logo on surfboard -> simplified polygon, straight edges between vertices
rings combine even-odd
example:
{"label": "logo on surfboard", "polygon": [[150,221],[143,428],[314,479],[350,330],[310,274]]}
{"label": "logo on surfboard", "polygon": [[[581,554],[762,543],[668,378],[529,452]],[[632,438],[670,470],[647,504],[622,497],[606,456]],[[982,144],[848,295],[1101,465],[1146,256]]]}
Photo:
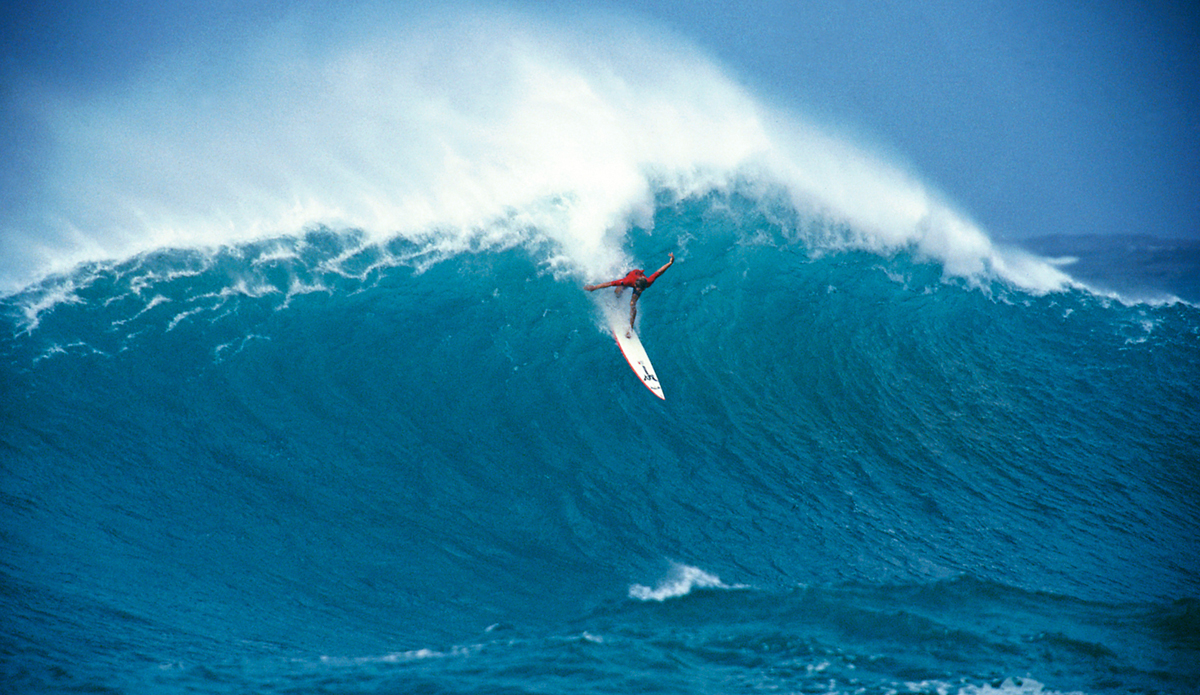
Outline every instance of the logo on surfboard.
{"label": "logo on surfboard", "polygon": [[624,357],[636,376],[641,380],[644,386],[661,399],[665,399],[662,387],[656,375],[653,367],[636,333],[629,329],[621,317],[612,318],[612,333]]}

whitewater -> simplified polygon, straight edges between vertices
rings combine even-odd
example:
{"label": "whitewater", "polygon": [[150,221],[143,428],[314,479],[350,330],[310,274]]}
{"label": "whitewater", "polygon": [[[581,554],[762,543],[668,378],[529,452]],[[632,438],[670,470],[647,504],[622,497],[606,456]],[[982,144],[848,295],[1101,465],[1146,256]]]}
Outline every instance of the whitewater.
{"label": "whitewater", "polygon": [[[23,106],[44,125],[48,144],[24,206],[0,215],[0,679],[6,692],[768,692],[1029,694],[1191,692],[1200,677],[1199,312],[1193,285],[1115,287],[1072,275],[1071,247],[1050,259],[994,239],[897,158],[755,94],[687,41],[639,22],[599,15],[575,20],[475,11],[401,26],[361,21],[321,29],[299,20],[223,55],[183,52],[112,91],[76,95],[29,88]],[[614,297],[581,286],[664,263],[671,252],[678,260],[639,302],[639,332],[669,396],[661,403],[634,379],[603,324]],[[1197,278],[1195,257],[1173,253],[1181,277]]]}

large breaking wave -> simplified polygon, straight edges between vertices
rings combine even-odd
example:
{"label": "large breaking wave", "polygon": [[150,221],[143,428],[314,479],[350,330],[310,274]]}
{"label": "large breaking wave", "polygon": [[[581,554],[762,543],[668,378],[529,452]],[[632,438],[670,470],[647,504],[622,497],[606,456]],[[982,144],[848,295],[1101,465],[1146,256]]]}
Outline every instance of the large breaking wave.
{"label": "large breaking wave", "polygon": [[[316,35],[300,23],[213,65],[185,54],[112,93],[32,98],[53,144],[29,206],[4,217],[0,347],[0,679],[14,691],[576,691],[936,693],[1187,692],[1196,676],[1199,317],[1185,302],[1123,304],[1077,287],[1052,265],[997,244],[907,169],[757,98],[680,39],[631,23],[582,21],[563,29],[521,15],[475,14],[459,20]],[[668,395],[659,403],[630,375],[581,282],[636,266],[655,267],[672,251],[679,261],[642,299],[640,332]]]}
{"label": "large breaking wave", "polygon": [[616,272],[629,261],[621,243],[628,228],[651,221],[656,195],[666,188],[680,197],[749,183],[786,200],[797,209],[845,225],[836,243],[875,250],[911,249],[941,262],[951,275],[999,277],[1032,289],[1061,288],[1067,278],[1052,267],[996,243],[909,170],[785,109],[766,104],[684,40],[637,23],[609,18],[552,23],[529,15],[473,12],[453,21],[428,19],[399,27],[348,25],[322,33],[302,21],[283,24],[262,40],[217,59],[211,46],[173,56],[114,91],[95,94],[32,92],[25,105],[48,134],[38,179],[26,207],[4,215],[0,278],[8,292],[83,261],[122,258],[163,247],[213,247],[287,234],[317,226],[357,230],[377,241],[399,237],[454,249],[479,244],[505,246],[535,233],[555,244],[563,271],[599,275]]}

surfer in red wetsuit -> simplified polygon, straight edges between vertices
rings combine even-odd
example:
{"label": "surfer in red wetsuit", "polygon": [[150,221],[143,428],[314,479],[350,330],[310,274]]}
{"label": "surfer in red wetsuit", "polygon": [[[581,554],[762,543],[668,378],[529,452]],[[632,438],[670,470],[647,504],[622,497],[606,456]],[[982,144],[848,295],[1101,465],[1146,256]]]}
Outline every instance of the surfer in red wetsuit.
{"label": "surfer in red wetsuit", "polygon": [[674,263],[674,254],[669,253],[670,261],[648,277],[642,269],[635,269],[631,271],[623,278],[595,285],[585,285],[584,289],[588,292],[609,287],[615,287],[618,297],[626,287],[634,288],[630,303],[631,310],[630,321],[630,327],[632,331],[637,311],[636,304],[642,292],[647,288],[668,268]]}

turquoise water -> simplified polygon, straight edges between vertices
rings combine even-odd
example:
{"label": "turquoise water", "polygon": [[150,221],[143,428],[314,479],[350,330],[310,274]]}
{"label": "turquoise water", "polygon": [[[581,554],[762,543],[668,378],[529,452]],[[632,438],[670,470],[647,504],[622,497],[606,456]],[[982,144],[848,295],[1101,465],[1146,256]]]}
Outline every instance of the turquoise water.
{"label": "turquoise water", "polygon": [[650,225],[632,229],[623,249],[647,269],[679,260],[640,301],[639,332],[667,393],[662,403],[638,383],[603,327],[598,299],[554,263],[556,247],[530,234],[519,243],[454,250],[325,229],[206,250],[165,250],[77,268],[0,299],[0,526],[4,550],[0,573],[0,675],[8,692],[480,692],[1188,693],[1200,678],[1200,553],[1198,549],[1200,310],[1185,302],[1129,303],[1081,288],[1037,293],[988,277],[948,274],[940,262],[909,250],[871,251],[827,243],[838,232],[816,218],[773,214],[758,200],[711,195],[659,202]]}

